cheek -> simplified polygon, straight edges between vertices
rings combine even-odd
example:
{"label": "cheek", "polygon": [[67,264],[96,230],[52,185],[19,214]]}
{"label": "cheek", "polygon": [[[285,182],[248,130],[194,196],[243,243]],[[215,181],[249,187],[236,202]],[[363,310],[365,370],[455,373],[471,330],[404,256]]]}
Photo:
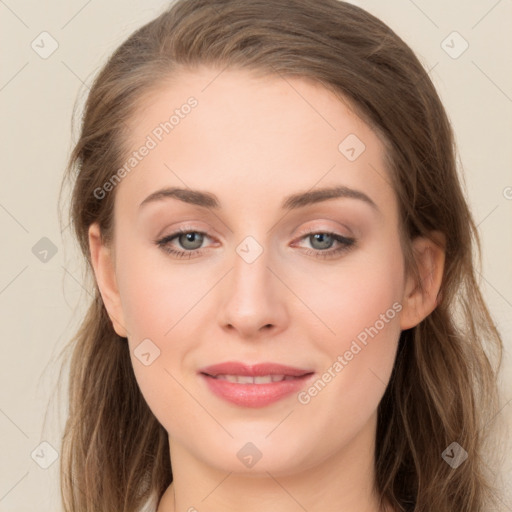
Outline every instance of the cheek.
{"label": "cheek", "polygon": [[[135,249],[124,253],[117,266],[119,288],[125,324],[129,332],[128,340],[134,373],[145,400],[160,421],[172,416],[172,408],[190,406],[190,397],[179,384],[182,380],[180,369],[187,355],[197,345],[197,339],[190,337],[190,327],[202,314],[200,300],[205,291],[198,282],[191,282],[189,273],[177,271],[166,264],[165,258],[155,258],[154,251],[143,248],[137,249],[135,241],[130,245]],[[145,362],[143,354],[149,354]]]}
{"label": "cheek", "polygon": [[[315,337],[317,347],[324,355],[324,372],[314,389],[306,390],[304,404],[311,397],[311,403],[316,402],[319,408],[323,402],[325,410],[329,409],[326,404],[336,404],[343,410],[352,410],[352,421],[362,424],[376,408],[388,383],[394,363],[400,332],[400,317],[403,281],[402,253],[397,239],[396,244],[380,245],[344,262],[336,273],[331,271],[330,280],[322,279],[323,284],[308,296],[312,308],[329,328],[330,332],[321,324],[317,329],[319,335]],[[341,413],[335,421],[345,422]]]}
{"label": "cheek", "polygon": [[123,287],[121,291],[124,317],[129,331],[128,341],[133,369],[138,386],[147,404],[156,417],[168,431],[172,426],[168,419],[175,417],[177,411],[188,410],[183,421],[199,422],[201,418],[200,412],[191,406],[190,396],[182,386],[183,379],[180,370],[187,353],[194,345],[186,334],[187,314],[197,300],[190,286],[180,282],[175,272],[172,277],[166,276],[166,270],[147,263],[141,253],[139,258],[135,252],[124,261],[122,272],[125,278],[121,282]]}
{"label": "cheek", "polygon": [[171,331],[199,301],[204,291],[198,282],[191,281],[189,272],[182,272],[178,269],[170,267],[164,257],[155,258],[155,249],[140,248],[123,257],[118,266],[119,284],[123,313],[127,328],[134,337],[134,343],[137,337],[146,337],[164,340],[172,335]]}
{"label": "cheek", "polygon": [[402,308],[403,274],[402,254],[398,239],[386,244],[384,235],[381,240],[377,240],[368,247],[341,260],[338,266],[325,269],[306,278],[308,272],[303,272],[301,278],[296,277],[295,282],[302,284],[297,289],[301,296],[307,297],[307,304],[316,317],[322,320],[323,325],[319,325],[318,329],[323,335],[319,337],[327,350],[332,353],[346,347],[353,340],[358,338],[364,342],[369,329],[375,334],[374,327],[382,334],[381,339],[390,336],[394,338],[399,330],[399,313]]}

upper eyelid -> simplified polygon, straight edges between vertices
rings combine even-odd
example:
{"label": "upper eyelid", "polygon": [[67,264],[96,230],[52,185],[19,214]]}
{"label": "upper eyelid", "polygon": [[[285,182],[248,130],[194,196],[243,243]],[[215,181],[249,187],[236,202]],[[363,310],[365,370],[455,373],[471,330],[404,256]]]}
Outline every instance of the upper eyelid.
{"label": "upper eyelid", "polygon": [[[338,229],[332,228],[306,228],[299,230],[298,236],[304,236],[309,234],[324,233],[336,234],[336,235],[347,238],[351,238],[353,237],[352,233],[348,234],[344,235],[346,234],[340,233]],[[346,227],[347,230],[352,231],[347,228]]]}
{"label": "upper eyelid", "polygon": [[[186,223],[171,230],[170,235],[175,234],[186,232],[196,232],[204,234],[210,237],[210,233],[212,230],[195,225]],[[338,233],[339,229],[332,227],[308,227],[306,228],[299,229],[299,235],[303,234],[325,232],[340,234],[338,235],[342,236],[346,236],[341,233]],[[344,228],[352,233],[353,230],[347,226],[343,225]],[[327,220],[333,222],[337,222],[339,225],[339,222],[332,219],[323,219],[323,221]],[[351,234],[348,234],[347,237],[351,236]],[[217,230],[213,230],[214,232]]]}
{"label": "upper eyelid", "polygon": [[[183,226],[173,230],[169,235],[163,235],[159,238],[163,238],[180,234],[193,232],[202,234],[212,238],[208,230],[196,227],[188,226]],[[305,228],[300,230],[297,236],[308,235],[306,234],[325,233],[337,234],[340,236],[348,237],[352,235],[343,235],[342,233],[338,233],[336,229],[332,228],[323,228]]]}
{"label": "upper eyelid", "polygon": [[[328,234],[351,240],[355,240],[354,235],[345,235],[333,229],[327,228],[303,228],[293,240],[294,243],[314,234]],[[158,237],[157,241],[167,240],[169,242],[178,238],[181,234],[192,233],[198,233],[214,241],[216,237],[211,236],[207,231],[186,226],[179,228],[168,235]],[[205,247],[194,250],[201,250]]]}

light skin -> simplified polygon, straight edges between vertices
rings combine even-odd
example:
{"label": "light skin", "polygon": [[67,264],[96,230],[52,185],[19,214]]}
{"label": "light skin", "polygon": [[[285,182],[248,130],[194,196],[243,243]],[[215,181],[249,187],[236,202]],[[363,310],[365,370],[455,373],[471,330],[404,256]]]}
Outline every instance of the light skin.
{"label": "light skin", "polygon": [[[132,119],[131,144],[137,149],[154,129],[192,95],[199,103],[116,187],[113,247],[103,244],[96,223],[89,230],[92,263],[101,294],[116,332],[128,340],[135,376],[148,405],[168,433],[174,478],[159,504],[158,512],[307,511],[379,512],[374,485],[374,454],[377,408],[391,374],[400,332],[416,325],[435,309],[444,263],[444,251],[428,238],[416,238],[414,246],[424,290],[420,289],[413,275],[407,275],[399,235],[398,204],[384,164],[384,148],[378,137],[341,99],[321,86],[301,78],[253,77],[246,71],[224,71],[202,68],[181,73],[176,80],[143,99],[143,109]],[[365,328],[375,325],[383,313],[388,321],[318,394],[302,405],[295,394],[262,408],[239,407],[212,394],[197,373],[200,367],[227,361],[270,362],[311,369],[319,379]],[[287,195],[339,185],[365,193],[375,204],[353,197],[334,198],[287,211],[280,208]],[[199,207],[171,197],[139,206],[154,191],[172,186],[216,194],[220,208]],[[202,243],[177,237],[167,244],[184,253],[198,247],[202,252],[184,260],[167,253],[154,242],[182,228],[205,235]],[[303,234],[304,229],[316,233],[331,233],[356,240],[353,245],[329,258],[314,256],[343,246]],[[337,147],[348,134],[356,134],[367,148],[352,162]],[[147,337],[160,349],[160,355],[147,367],[134,355],[134,349]],[[248,236],[253,237],[264,251],[250,264],[235,249]],[[236,454],[249,441],[263,454],[253,468],[245,467]],[[393,303],[402,307],[390,320]]]}

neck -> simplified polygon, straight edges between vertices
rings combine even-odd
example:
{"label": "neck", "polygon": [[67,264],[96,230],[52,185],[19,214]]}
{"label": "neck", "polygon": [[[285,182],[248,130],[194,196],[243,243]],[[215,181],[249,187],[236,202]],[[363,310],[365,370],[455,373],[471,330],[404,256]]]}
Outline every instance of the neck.
{"label": "neck", "polygon": [[375,417],[341,452],[334,453],[320,464],[295,473],[272,474],[263,470],[249,474],[215,468],[194,457],[184,446],[170,439],[174,480],[162,497],[157,512],[200,512],[206,509],[210,512],[233,512],[243,510],[247,512],[258,512],[262,510],[271,510],[275,512],[296,512],[301,509],[310,512],[320,511],[363,512],[382,512],[374,486],[374,459]]}

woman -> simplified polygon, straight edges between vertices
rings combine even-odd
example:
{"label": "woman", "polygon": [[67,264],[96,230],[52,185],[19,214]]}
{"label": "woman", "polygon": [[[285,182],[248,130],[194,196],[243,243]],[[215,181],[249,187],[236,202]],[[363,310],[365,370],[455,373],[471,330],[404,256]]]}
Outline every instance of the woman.
{"label": "woman", "polygon": [[70,159],[68,177],[73,183],[71,214],[75,232],[95,281],[95,298],[72,345],[69,413],[60,460],[65,511],[107,510],[128,511],[328,510],[359,511],[485,511],[495,499],[484,449],[489,430],[483,427],[497,406],[496,375],[503,345],[476,283],[472,247],[479,248],[478,235],[458,180],[451,127],[431,80],[407,45],[383,23],[356,6],[334,0],[252,0],[181,0],[123,42],[97,77],[86,102],[81,133]]}

